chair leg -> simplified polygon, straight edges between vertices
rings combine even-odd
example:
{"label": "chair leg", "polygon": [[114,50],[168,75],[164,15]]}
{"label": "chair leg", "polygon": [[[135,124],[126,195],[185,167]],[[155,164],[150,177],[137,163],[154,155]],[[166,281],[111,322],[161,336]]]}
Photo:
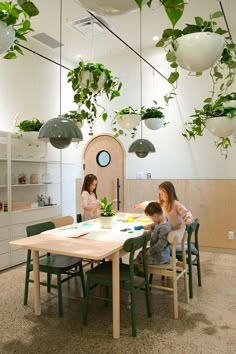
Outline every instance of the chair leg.
{"label": "chair leg", "polygon": [[193,286],[192,271],[192,262],[191,258],[188,258],[188,265],[189,281],[189,296],[192,300],[193,296]]}
{"label": "chair leg", "polygon": [[197,261],[197,267],[198,281],[198,286],[201,287],[202,286],[201,277],[200,261],[200,258],[198,254]]}
{"label": "chair leg", "polygon": [[24,298],[24,305],[27,305],[28,303],[28,296],[29,282],[30,270],[29,272],[28,268],[26,268],[25,283]]}
{"label": "chair leg", "polygon": [[173,279],[173,292],[174,308],[174,319],[178,319],[178,294],[177,283],[177,279]]}
{"label": "chair leg", "polygon": [[85,325],[87,325],[88,309],[88,296],[90,288],[90,282],[88,278],[87,277],[87,282],[85,294],[83,310],[82,324]]}
{"label": "chair leg", "polygon": [[51,274],[49,273],[47,273],[47,292],[50,293],[51,287]]}
{"label": "chair leg", "polygon": [[151,289],[148,284],[148,279],[145,285],[145,291],[146,299],[147,311],[148,317],[152,317],[152,308],[150,294],[150,289]]}
{"label": "chair leg", "polygon": [[61,274],[59,274],[61,273],[57,274],[57,280],[58,296],[58,303],[59,317],[62,318],[63,316],[63,312],[62,295],[61,278]]}
{"label": "chair leg", "polygon": [[188,303],[189,303],[189,294],[188,287],[188,283],[187,268],[184,274],[184,284],[185,298],[185,302]]}
{"label": "chair leg", "polygon": [[132,332],[132,336],[135,337],[137,336],[136,323],[136,300],[134,290],[131,290],[131,316]]}
{"label": "chair leg", "polygon": [[83,268],[82,262],[80,262],[79,265],[80,276],[82,288],[83,294],[83,298],[85,298],[85,291],[86,293],[85,282]]}

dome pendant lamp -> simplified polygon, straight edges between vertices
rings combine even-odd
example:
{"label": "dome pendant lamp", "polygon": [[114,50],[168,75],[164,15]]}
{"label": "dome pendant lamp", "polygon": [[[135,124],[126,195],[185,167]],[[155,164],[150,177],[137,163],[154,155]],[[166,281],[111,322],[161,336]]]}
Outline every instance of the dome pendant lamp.
{"label": "dome pendant lamp", "polygon": [[62,1],[64,0],[60,0],[60,50],[59,48],[60,54],[60,114],[58,118],[54,118],[47,121],[40,129],[38,139],[46,142],[50,142],[55,148],[60,149],[64,149],[68,147],[71,142],[78,142],[83,140],[83,136],[81,131],[75,123],[68,119],[61,117],[62,95]]}
{"label": "dome pendant lamp", "polygon": [[[130,146],[128,152],[131,153],[135,153],[137,157],[141,158],[145,158],[149,153],[156,152],[154,145],[149,140],[145,139],[143,139],[142,134],[142,119],[141,122],[141,139],[138,139],[133,142]],[[141,110],[142,108],[142,16],[142,10],[140,10],[140,92]]]}

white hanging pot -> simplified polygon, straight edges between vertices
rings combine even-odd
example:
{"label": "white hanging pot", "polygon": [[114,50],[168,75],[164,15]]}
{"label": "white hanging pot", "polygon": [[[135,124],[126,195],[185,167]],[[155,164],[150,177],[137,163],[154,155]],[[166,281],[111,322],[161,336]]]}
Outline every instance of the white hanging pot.
{"label": "white hanging pot", "polygon": [[141,115],[139,114],[126,114],[122,115],[118,115],[116,118],[117,122],[121,128],[126,129],[131,129],[136,128],[139,124],[141,120]]}
{"label": "white hanging pot", "polygon": [[100,216],[100,221],[101,227],[107,229],[112,228],[114,222],[116,218],[114,217],[116,216]]}
{"label": "white hanging pot", "polygon": [[224,37],[218,34],[209,32],[199,32],[185,35],[177,39],[176,60],[177,64],[184,69],[196,72],[200,72],[209,69],[220,57],[223,51],[224,45]]}
{"label": "white hanging pot", "polygon": [[[95,13],[96,14],[103,16],[108,16],[121,15],[125,13],[128,13],[133,11],[138,10],[138,6],[134,0],[75,0],[76,2],[87,10]],[[148,1],[149,0],[144,0],[142,5],[145,5]]]}
{"label": "white hanging pot", "polygon": [[31,131],[27,132],[21,132],[21,135],[24,141],[29,145],[39,145],[39,139],[38,141],[39,132],[37,131]]}
{"label": "white hanging pot", "polygon": [[156,118],[148,118],[143,120],[147,128],[153,130],[157,130],[163,127],[164,121],[164,119]]}
{"label": "white hanging pot", "polygon": [[84,120],[81,122],[75,122],[78,128],[81,129],[82,128],[84,124]]}
{"label": "white hanging pot", "polygon": [[0,54],[2,54],[6,52],[12,44],[14,42],[15,36],[15,31],[12,26],[7,26],[5,22],[1,21],[0,22]]}
{"label": "white hanging pot", "polygon": [[98,87],[95,91],[91,86],[91,83],[94,83],[93,79],[93,75],[90,71],[86,70],[81,73],[81,81],[80,85],[82,88],[86,88],[87,86],[88,81],[89,81],[89,85],[88,87],[91,92],[96,92],[100,91],[103,87],[106,81],[106,77],[105,73],[103,73],[100,75],[97,85],[98,83]]}
{"label": "white hanging pot", "polygon": [[205,123],[206,128],[214,135],[218,137],[227,137],[233,134],[236,130],[236,117],[234,118],[230,118],[226,116],[219,116],[221,117],[216,117],[208,118]]}

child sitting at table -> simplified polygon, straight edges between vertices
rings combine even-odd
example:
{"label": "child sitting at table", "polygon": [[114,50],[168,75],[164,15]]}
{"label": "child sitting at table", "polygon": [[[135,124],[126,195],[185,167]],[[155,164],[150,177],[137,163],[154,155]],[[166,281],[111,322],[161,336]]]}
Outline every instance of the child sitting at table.
{"label": "child sitting at table", "polygon": [[[144,227],[148,240],[150,239],[150,246],[146,252],[147,260],[147,264],[164,264],[170,262],[170,247],[168,241],[168,235],[171,230],[171,227],[165,216],[164,216],[162,208],[158,202],[150,202],[146,207],[144,211],[146,215],[150,217],[153,222],[153,224],[148,225]],[[136,259],[139,263],[143,263],[142,257],[142,253],[140,252]]]}

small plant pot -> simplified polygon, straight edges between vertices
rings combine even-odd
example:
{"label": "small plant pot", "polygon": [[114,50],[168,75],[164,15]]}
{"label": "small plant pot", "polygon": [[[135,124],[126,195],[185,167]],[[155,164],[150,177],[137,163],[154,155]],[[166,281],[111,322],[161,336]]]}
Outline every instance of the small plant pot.
{"label": "small plant pot", "polygon": [[98,92],[103,88],[106,81],[106,76],[103,72],[100,76],[98,82],[98,87],[95,91],[90,85],[94,83],[93,79],[93,75],[90,71],[86,70],[82,72],[81,77],[81,82],[80,86],[84,88],[86,88],[87,87],[87,83],[89,80],[89,85],[88,87],[90,91],[93,92]]}
{"label": "small plant pot", "polygon": [[1,21],[0,22],[0,54],[2,54],[6,52],[12,44],[14,42],[15,36],[15,31],[12,26],[7,26],[5,22]]}
{"label": "small plant pot", "polygon": [[100,223],[102,228],[109,229],[113,227],[113,224],[116,218],[115,216],[100,216]]}
{"label": "small plant pot", "polygon": [[122,115],[118,115],[116,118],[117,122],[121,128],[126,129],[131,129],[136,128],[139,124],[141,120],[141,115],[139,114],[126,114]]}
{"label": "small plant pot", "polygon": [[227,137],[233,134],[236,130],[236,117],[234,118],[229,118],[225,116],[220,116],[222,117],[216,117],[208,118],[205,123],[207,130],[217,137]]}
{"label": "small plant pot", "polygon": [[224,37],[216,33],[206,32],[199,32],[185,35],[181,37],[176,40],[177,45],[176,54],[176,61],[178,65],[184,69],[195,72],[200,72],[209,69],[220,57],[223,51],[224,45]]}
{"label": "small plant pot", "polygon": [[27,132],[21,132],[21,135],[24,141],[29,145],[39,145],[39,141],[38,139],[39,133],[38,131],[34,131],[30,132],[31,131]]}
{"label": "small plant pot", "polygon": [[75,122],[75,123],[80,130],[82,128],[84,124],[84,120],[81,122]]}
{"label": "small plant pot", "polygon": [[145,125],[148,129],[155,130],[157,130],[163,127],[164,121],[163,119],[157,118],[148,118],[143,120]]}

